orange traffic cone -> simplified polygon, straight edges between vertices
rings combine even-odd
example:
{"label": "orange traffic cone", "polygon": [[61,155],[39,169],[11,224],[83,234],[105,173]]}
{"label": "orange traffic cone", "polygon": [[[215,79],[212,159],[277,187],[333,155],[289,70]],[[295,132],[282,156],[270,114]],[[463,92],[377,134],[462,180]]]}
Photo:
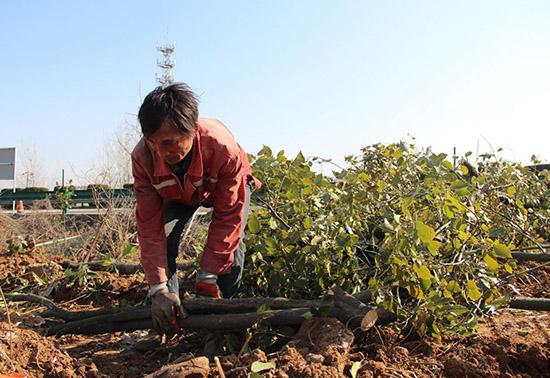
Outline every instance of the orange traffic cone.
{"label": "orange traffic cone", "polygon": [[17,206],[16,210],[18,214],[22,214],[24,212],[23,201],[21,200],[19,200],[17,204]]}

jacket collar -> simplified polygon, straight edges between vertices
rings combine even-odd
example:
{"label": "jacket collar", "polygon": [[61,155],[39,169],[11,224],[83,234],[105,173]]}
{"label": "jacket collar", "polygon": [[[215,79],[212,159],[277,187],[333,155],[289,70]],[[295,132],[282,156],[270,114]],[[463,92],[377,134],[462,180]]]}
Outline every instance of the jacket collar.
{"label": "jacket collar", "polygon": [[[187,172],[188,175],[199,178],[203,176],[203,163],[201,147],[202,147],[201,139],[202,127],[199,120],[197,127],[192,149],[192,156],[190,165]],[[158,153],[150,149],[153,159],[153,164],[154,170],[153,175],[157,177],[162,176],[167,176],[172,175],[172,171],[170,167],[161,157]]]}

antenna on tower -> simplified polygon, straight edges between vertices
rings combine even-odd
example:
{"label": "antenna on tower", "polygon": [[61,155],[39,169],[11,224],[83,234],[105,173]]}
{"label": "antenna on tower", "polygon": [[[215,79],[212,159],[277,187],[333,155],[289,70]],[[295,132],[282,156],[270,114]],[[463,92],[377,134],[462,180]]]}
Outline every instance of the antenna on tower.
{"label": "antenna on tower", "polygon": [[163,60],[161,61],[157,60],[157,64],[163,71],[161,75],[156,74],[155,77],[157,81],[164,87],[168,86],[174,82],[174,78],[173,69],[175,66],[176,62],[172,55],[174,54],[176,46],[174,41],[171,45],[158,46],[157,48],[163,55]]}

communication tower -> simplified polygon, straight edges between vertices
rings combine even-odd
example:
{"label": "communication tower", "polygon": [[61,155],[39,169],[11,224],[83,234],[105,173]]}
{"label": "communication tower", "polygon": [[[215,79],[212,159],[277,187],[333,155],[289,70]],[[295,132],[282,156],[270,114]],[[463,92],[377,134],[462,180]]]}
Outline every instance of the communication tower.
{"label": "communication tower", "polygon": [[174,78],[173,69],[175,66],[176,62],[172,55],[174,54],[176,45],[174,41],[171,45],[158,46],[157,48],[163,55],[163,60],[161,61],[157,60],[157,64],[163,71],[161,75],[156,74],[155,76],[157,81],[164,87],[168,86],[174,82]]}

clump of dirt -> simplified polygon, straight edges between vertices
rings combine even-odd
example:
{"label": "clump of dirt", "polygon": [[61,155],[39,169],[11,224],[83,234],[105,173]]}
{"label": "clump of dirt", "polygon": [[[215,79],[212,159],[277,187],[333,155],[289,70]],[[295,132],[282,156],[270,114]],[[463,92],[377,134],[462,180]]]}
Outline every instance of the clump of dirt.
{"label": "clump of dirt", "polygon": [[47,264],[51,262],[52,258],[45,255],[43,248],[30,248],[14,253],[9,253],[7,249],[0,250],[0,282],[5,283],[8,278],[14,276],[23,276],[28,272],[28,268],[34,266]]}
{"label": "clump of dirt", "polygon": [[0,325],[0,372],[16,372],[25,373],[29,376],[38,377],[54,377],[65,378],[80,377],[84,376],[89,377],[96,377],[98,373],[97,366],[90,360],[73,358],[65,352],[61,351],[57,345],[50,339],[44,337],[29,329],[23,329],[3,321]]}

